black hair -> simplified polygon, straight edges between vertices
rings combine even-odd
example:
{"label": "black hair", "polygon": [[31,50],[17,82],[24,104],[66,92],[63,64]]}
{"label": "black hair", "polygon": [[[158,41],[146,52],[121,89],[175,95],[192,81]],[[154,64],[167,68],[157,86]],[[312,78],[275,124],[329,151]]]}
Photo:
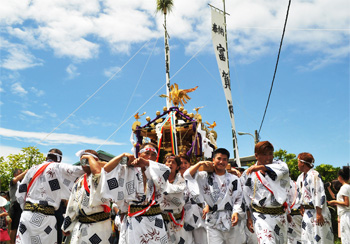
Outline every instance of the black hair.
{"label": "black hair", "polygon": [[167,153],[164,158],[164,164],[166,163],[169,157],[173,157],[178,167],[182,166],[181,165],[181,161],[179,156],[176,156],[172,153]]}
{"label": "black hair", "polygon": [[18,168],[15,168],[13,171],[13,176],[17,175],[18,174],[23,172],[23,170]]}
{"label": "black hair", "polygon": [[349,176],[350,170],[349,166],[343,166],[343,168],[338,171],[338,175],[342,177],[345,181],[348,181],[349,180]]}
{"label": "black hair", "polygon": [[144,148],[148,145],[154,147],[158,153],[158,148],[156,144],[152,142],[146,142],[148,143],[144,143],[140,146],[140,150]]}
{"label": "black hair", "polygon": [[224,148],[219,148],[215,150],[212,155],[212,158],[215,158],[216,154],[220,153],[221,154],[226,155],[228,159],[230,158],[230,154],[228,150]]}
{"label": "black hair", "polygon": [[[58,149],[54,148],[52,149],[50,149],[47,155],[46,160],[47,161],[51,160],[55,162],[61,162],[62,158],[62,151]],[[61,156],[59,156],[55,154],[59,154]]]}
{"label": "black hair", "polygon": [[338,193],[342,185],[339,180],[333,180],[331,183],[331,188],[332,190],[335,194]]}

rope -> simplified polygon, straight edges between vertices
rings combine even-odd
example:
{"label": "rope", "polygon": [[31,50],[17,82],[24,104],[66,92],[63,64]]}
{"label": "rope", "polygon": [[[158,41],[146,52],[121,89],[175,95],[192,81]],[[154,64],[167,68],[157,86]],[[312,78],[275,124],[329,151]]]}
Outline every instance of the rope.
{"label": "rope", "polygon": [[138,80],[134,90],[125,109],[123,114],[120,120],[119,125],[122,122],[129,107],[133,97],[134,97],[136,91],[142,78],[147,66],[152,55],[155,49],[157,42],[159,38],[157,38],[154,45],[152,50],[147,60],[143,70],[141,73],[141,74]]}
{"label": "rope", "polygon": [[275,78],[279,61],[280,54],[284,37],[285,32],[286,28],[286,26],[288,18],[291,1],[292,0],[289,0],[286,16],[283,30],[282,37],[280,43],[277,59],[276,63],[273,77],[269,94],[267,102],[264,113],[261,124],[259,130],[258,134],[260,134],[261,129],[264,121],[267,110],[269,103],[272,91]]}
{"label": "rope", "polygon": [[35,147],[42,142],[47,138],[64,123],[73,115],[95,95],[110,81],[120,72],[121,72],[124,67],[143,49],[151,40],[150,40],[144,44],[126,63],[122,66],[120,70],[116,71],[106,82],[102,85],[77,108],[69,115],[57,126],[48,134],[33,147]]}
{"label": "rope", "polygon": [[[221,80],[216,79],[212,73],[201,63],[197,57],[195,59],[213,79],[218,84],[220,88],[222,88],[222,84]],[[251,114],[249,114],[249,113],[244,106],[243,102],[241,102],[242,104],[242,106],[238,100],[235,100],[235,101],[237,104],[247,116],[248,117],[255,123],[257,124],[257,122]],[[233,68],[236,80],[237,80],[238,87],[239,93],[240,94],[242,93],[240,88],[240,84],[237,73],[238,73],[236,68],[235,63],[232,57],[231,58],[233,62]],[[185,48],[186,45],[181,40],[180,41]],[[232,79],[231,80],[232,82]]]}
{"label": "rope", "polygon": [[115,130],[104,142],[104,143],[99,146],[96,150],[96,151],[102,146],[117,132],[134,116],[134,114],[147,104],[157,93],[158,95],[158,92],[167,84],[163,84],[147,101],[142,105],[133,113],[132,114],[121,126],[120,124],[120,127]]}
{"label": "rope", "polygon": [[[141,110],[141,108],[145,106],[154,96],[158,94],[158,92],[167,84],[163,84],[147,101],[143,104],[133,113],[132,114],[129,118],[106,139],[103,144],[99,145],[99,146],[96,150],[96,151],[102,146],[114,135],[132,118],[136,112]],[[210,39],[208,39],[200,49],[184,64],[173,76],[171,76],[170,80],[174,78],[191,60],[204,48]]]}

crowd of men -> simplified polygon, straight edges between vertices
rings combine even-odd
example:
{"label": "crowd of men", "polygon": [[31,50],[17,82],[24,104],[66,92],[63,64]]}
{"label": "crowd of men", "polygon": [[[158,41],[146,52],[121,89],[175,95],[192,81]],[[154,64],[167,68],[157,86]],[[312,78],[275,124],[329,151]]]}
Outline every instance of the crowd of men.
{"label": "crowd of men", "polygon": [[[63,153],[57,149],[50,150],[44,163],[37,165],[26,171],[15,172],[11,185],[11,213],[13,220],[10,234],[12,243],[32,244],[37,243],[48,244],[61,242],[60,234],[63,233],[66,243],[112,243],[117,240],[112,235],[113,229],[117,229],[119,244],[145,244],[168,243],[180,244],[277,243],[312,243],[334,243],[331,219],[328,207],[323,183],[318,172],[314,170],[314,157],[309,153],[298,154],[298,167],[301,173],[296,182],[290,180],[288,165],[284,162],[274,160],[272,143],[263,140],[255,145],[256,164],[241,172],[234,168],[228,167],[230,154],[225,148],[218,148],[213,153],[211,161],[201,161],[191,166],[191,160],[186,154],[174,155],[170,153],[165,156],[164,162],[156,162],[158,149],[154,143],[146,143],[141,146],[137,157],[131,154],[124,153],[106,162],[100,161],[98,154],[93,150],[83,150],[77,153],[81,163],[77,166],[61,163]],[[341,206],[342,230],[341,236],[343,243],[349,243],[350,229],[349,184],[349,168],[341,175],[345,187],[341,196],[328,204]],[[115,226],[111,225],[111,211],[117,212],[114,222]],[[66,210],[60,213],[61,206]]]}

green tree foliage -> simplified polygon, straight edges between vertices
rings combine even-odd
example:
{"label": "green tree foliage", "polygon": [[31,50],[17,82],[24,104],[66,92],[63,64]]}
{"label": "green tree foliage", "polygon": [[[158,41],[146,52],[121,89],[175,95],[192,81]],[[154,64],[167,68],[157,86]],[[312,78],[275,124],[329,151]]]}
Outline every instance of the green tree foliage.
{"label": "green tree foliage", "polygon": [[319,172],[322,178],[323,182],[330,182],[337,179],[337,175],[340,168],[338,167],[333,167],[332,165],[326,164],[322,164],[315,167],[315,170]]}
{"label": "green tree foliage", "polygon": [[171,12],[173,5],[173,0],[157,0],[157,5],[156,10],[160,12],[161,11],[163,11],[164,16],[165,15],[169,12]]}
{"label": "green tree foliage", "polygon": [[[298,162],[297,157],[295,154],[291,153],[287,153],[287,151],[286,150],[279,149],[279,150],[274,152],[274,158],[277,159],[281,160],[287,163],[288,166],[290,171],[290,175],[293,180],[296,180],[300,173],[298,169]],[[315,170],[318,171],[322,178],[323,182],[330,182],[333,180],[337,179],[337,174],[340,168],[338,167],[333,167],[332,165],[328,164],[322,164],[315,167]]]}
{"label": "green tree foliage", "polygon": [[296,155],[292,153],[287,153],[287,151],[285,150],[279,149],[279,150],[274,152],[274,158],[286,162],[290,171],[290,176],[292,179],[292,180],[296,181],[298,176],[299,176],[300,172],[298,168],[298,161]]}
{"label": "green tree foliage", "polygon": [[22,148],[21,153],[15,154],[11,154],[5,158],[4,157],[0,157],[0,166],[1,186],[1,190],[3,191],[7,191],[9,186],[9,183],[13,175],[13,170],[17,168],[20,169],[25,170],[30,168],[34,165],[40,164],[41,163],[45,160],[45,156],[35,147],[24,147],[26,148]]}

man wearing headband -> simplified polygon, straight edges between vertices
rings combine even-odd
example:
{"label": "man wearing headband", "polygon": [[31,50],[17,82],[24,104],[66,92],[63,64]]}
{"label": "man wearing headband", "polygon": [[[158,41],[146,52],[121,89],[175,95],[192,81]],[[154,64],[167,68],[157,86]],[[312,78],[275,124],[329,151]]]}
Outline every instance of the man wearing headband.
{"label": "man wearing headband", "polygon": [[192,235],[188,234],[183,227],[184,221],[184,204],[185,206],[184,192],[186,188],[186,183],[179,170],[181,163],[180,157],[176,156],[171,153],[165,154],[164,164],[170,168],[170,174],[168,180],[167,188],[165,189],[164,193],[163,201],[159,203],[163,213],[163,218],[167,227],[168,239],[168,243],[175,243],[192,244],[193,240]]}
{"label": "man wearing headband", "polygon": [[[235,175],[228,173],[226,170],[229,160],[230,153],[225,148],[218,148],[213,153],[213,158],[212,162],[206,161],[199,162],[184,172],[184,176],[193,197],[199,198],[199,202],[202,202],[203,197],[206,203],[209,207],[209,212],[203,214],[206,221],[207,229],[208,243],[215,243],[222,244],[235,243],[239,244],[244,243],[245,238],[244,233],[243,226],[238,224],[239,215],[244,214],[241,207],[242,203],[242,188],[239,178]],[[214,172],[198,171],[198,170],[202,166],[211,165],[214,167]]]}
{"label": "man wearing headband", "polygon": [[255,146],[255,156],[257,160],[256,164],[250,167],[242,174],[241,178],[243,186],[244,203],[247,211],[247,227],[251,232],[256,234],[259,243],[269,243],[282,244],[287,243],[287,216],[286,212],[288,208],[287,197],[287,193],[289,189],[290,180],[288,167],[286,163],[279,160],[274,160],[274,147],[269,141],[260,141]]}
{"label": "man wearing headband", "polygon": [[77,166],[61,163],[62,153],[59,149],[51,149],[47,155],[46,161],[39,165],[35,165],[28,171],[17,190],[16,194],[17,200],[23,210],[20,220],[16,238],[16,243],[30,244],[33,243],[57,243],[57,221],[54,214],[59,207],[62,199],[69,199],[71,189],[76,179],[84,173],[81,166]]}
{"label": "man wearing headband", "polygon": [[100,196],[100,192],[98,188],[92,191],[92,186],[93,184],[97,186],[100,180],[101,165],[103,168],[103,163],[99,161],[97,152],[93,150],[82,150],[76,154],[80,159],[81,164],[86,174],[82,175],[75,183],[70,196],[62,228],[63,234],[67,236],[71,234],[71,244],[90,243],[108,243],[112,233],[110,214],[110,201]]}
{"label": "man wearing headband", "polygon": [[297,201],[301,206],[301,213],[303,214],[303,218],[301,227],[301,240],[306,243],[316,243],[329,244],[334,243],[333,238],[331,218],[330,212],[327,206],[326,196],[323,182],[319,173],[314,168],[314,157],[309,153],[304,152],[298,155],[298,168],[301,173],[297,179],[298,195]]}
{"label": "man wearing headband", "polygon": [[125,206],[129,207],[126,212],[121,225],[125,227],[125,232],[120,233],[121,239],[119,243],[137,244],[142,243],[152,244],[163,243],[168,243],[167,235],[160,207],[158,203],[162,201],[163,193],[166,189],[167,181],[170,171],[168,167],[163,164],[155,162],[157,158],[157,146],[151,142],[141,145],[137,160],[130,154],[124,153],[114,158],[105,165],[101,172],[101,181],[100,179],[102,197],[109,199],[118,205],[122,212],[125,212]]}

